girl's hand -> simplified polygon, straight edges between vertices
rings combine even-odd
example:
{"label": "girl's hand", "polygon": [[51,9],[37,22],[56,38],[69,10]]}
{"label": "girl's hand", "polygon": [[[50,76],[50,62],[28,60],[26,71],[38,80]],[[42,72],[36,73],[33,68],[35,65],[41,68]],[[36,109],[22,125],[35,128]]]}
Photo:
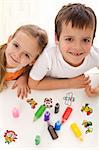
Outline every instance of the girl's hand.
{"label": "girl's hand", "polygon": [[85,91],[88,96],[91,97],[99,95],[99,86],[95,87],[97,88],[93,88],[90,86],[86,86]]}
{"label": "girl's hand", "polygon": [[14,84],[12,88],[13,89],[15,89],[17,86],[17,96],[20,97],[22,98],[20,99],[24,99],[25,96],[27,98],[28,93],[31,93],[30,89],[28,85],[26,76],[22,75],[24,76],[19,77]]}

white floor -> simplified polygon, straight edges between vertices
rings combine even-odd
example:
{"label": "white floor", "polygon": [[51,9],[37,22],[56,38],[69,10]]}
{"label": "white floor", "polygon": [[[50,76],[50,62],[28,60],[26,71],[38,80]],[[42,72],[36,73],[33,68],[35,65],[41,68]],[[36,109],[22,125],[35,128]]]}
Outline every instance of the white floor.
{"label": "white floor", "polygon": [[[24,100],[19,99],[16,95],[16,91],[11,90],[11,88],[10,88],[0,93],[0,147],[5,150],[37,150],[45,150],[43,149],[50,150],[55,150],[56,147],[57,149],[58,150],[87,150],[99,150],[99,101],[99,97],[91,98],[87,97],[83,89],[74,90],[74,89],[69,90],[65,90],[41,91],[32,91],[31,95],[29,95],[29,98],[34,98],[38,104],[35,109],[32,109],[28,103]],[[75,98],[75,102],[72,103],[73,112],[72,113],[68,120],[65,122],[60,131],[57,132],[59,136],[58,140],[53,140],[48,132],[46,123],[44,120],[44,116],[43,116],[35,122],[33,122],[33,118],[34,114],[41,104],[42,105],[44,102],[44,98],[52,98],[53,100],[53,107],[49,110],[51,114],[51,118],[50,121],[53,126],[57,120],[60,120],[63,113],[67,106],[64,102],[63,97],[67,95],[65,94],[68,92],[73,92],[73,94]],[[18,136],[18,138],[16,141],[9,144],[5,143],[4,137],[3,137],[6,130],[12,130],[16,132]],[[84,141],[82,142],[77,138],[75,137],[70,128],[71,123],[74,123],[72,122],[76,122],[80,128],[82,132]],[[92,121],[93,125],[93,132],[88,134],[85,134],[85,129],[82,125],[82,121],[86,119]],[[86,104],[87,103],[93,108],[93,112],[92,114],[88,116],[84,113],[81,112],[81,107]],[[91,77],[93,86],[95,86],[98,82],[99,84],[99,74],[97,73],[95,74],[91,74],[90,77]],[[18,118],[13,118],[12,115],[12,111],[13,107],[18,107],[20,111],[20,117]],[[58,114],[54,114],[54,107],[57,102],[61,103],[60,104],[60,110]],[[35,137],[36,135],[40,135],[41,139],[41,141],[39,145],[35,145]]]}

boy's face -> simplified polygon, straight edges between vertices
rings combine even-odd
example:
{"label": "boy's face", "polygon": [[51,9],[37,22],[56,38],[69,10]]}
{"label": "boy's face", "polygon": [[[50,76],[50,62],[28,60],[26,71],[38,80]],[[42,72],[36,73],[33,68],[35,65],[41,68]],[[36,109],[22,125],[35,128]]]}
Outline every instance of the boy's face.
{"label": "boy's face", "polygon": [[56,44],[58,45],[64,60],[68,63],[73,66],[79,66],[83,61],[86,56],[90,53],[90,49],[92,45],[94,29],[90,28],[91,27],[81,29],[74,27],[72,29],[72,26],[70,22],[67,26],[64,22],[62,25],[62,29],[59,39],[59,41],[58,41],[56,36]]}
{"label": "boy's face", "polygon": [[10,37],[7,44],[7,48],[6,48],[5,52],[7,67],[12,68],[23,66],[25,66],[29,64],[32,64],[35,60],[40,50],[39,49],[41,48],[39,48],[37,40],[31,36],[27,35],[25,32],[19,31],[18,31],[14,37],[15,38],[11,37]]}

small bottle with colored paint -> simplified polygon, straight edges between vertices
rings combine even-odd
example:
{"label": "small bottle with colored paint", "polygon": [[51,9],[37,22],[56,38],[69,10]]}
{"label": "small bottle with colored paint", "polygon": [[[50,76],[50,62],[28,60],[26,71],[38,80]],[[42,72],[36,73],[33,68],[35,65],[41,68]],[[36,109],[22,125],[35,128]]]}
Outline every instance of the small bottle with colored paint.
{"label": "small bottle with colored paint", "polygon": [[50,119],[50,115],[49,111],[46,111],[44,115],[44,121],[49,121]]}
{"label": "small bottle with colored paint", "polygon": [[56,102],[55,107],[54,113],[58,113],[59,111],[60,105],[61,104],[57,103]]}
{"label": "small bottle with colored paint", "polygon": [[15,107],[12,109],[12,114],[14,118],[18,118],[20,114],[20,112],[19,108]]}
{"label": "small bottle with colored paint", "polygon": [[71,127],[72,130],[76,137],[80,139],[80,141],[83,141],[82,134],[80,130],[80,129],[76,123],[72,123],[70,127]]}
{"label": "small bottle with colored paint", "polygon": [[32,121],[34,121],[40,118],[43,114],[46,109],[46,106],[45,105],[41,105],[37,111],[36,112],[34,116],[34,120]]}
{"label": "small bottle with colored paint", "polygon": [[62,116],[62,124],[68,119],[72,111],[72,108],[71,107],[67,107],[65,111]]}
{"label": "small bottle with colored paint", "polygon": [[35,145],[39,145],[40,143],[40,136],[38,134],[35,138]]}
{"label": "small bottle with colored paint", "polygon": [[53,126],[49,124],[48,125],[48,130],[53,140],[54,140],[58,138],[58,136]]}
{"label": "small bottle with colored paint", "polygon": [[55,130],[60,130],[61,128],[61,122],[59,121],[58,120],[55,124]]}

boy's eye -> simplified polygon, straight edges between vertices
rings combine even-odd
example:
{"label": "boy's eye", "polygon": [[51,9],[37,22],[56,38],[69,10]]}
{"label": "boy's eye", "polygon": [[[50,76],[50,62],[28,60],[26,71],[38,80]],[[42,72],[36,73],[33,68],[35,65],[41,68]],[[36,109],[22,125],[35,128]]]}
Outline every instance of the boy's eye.
{"label": "boy's eye", "polygon": [[72,41],[74,39],[70,38],[67,38],[64,40],[68,41]]}
{"label": "boy's eye", "polygon": [[12,44],[17,48],[18,48],[18,44],[14,43]]}
{"label": "boy's eye", "polygon": [[91,41],[88,39],[84,39],[82,40],[86,43],[89,43]]}

